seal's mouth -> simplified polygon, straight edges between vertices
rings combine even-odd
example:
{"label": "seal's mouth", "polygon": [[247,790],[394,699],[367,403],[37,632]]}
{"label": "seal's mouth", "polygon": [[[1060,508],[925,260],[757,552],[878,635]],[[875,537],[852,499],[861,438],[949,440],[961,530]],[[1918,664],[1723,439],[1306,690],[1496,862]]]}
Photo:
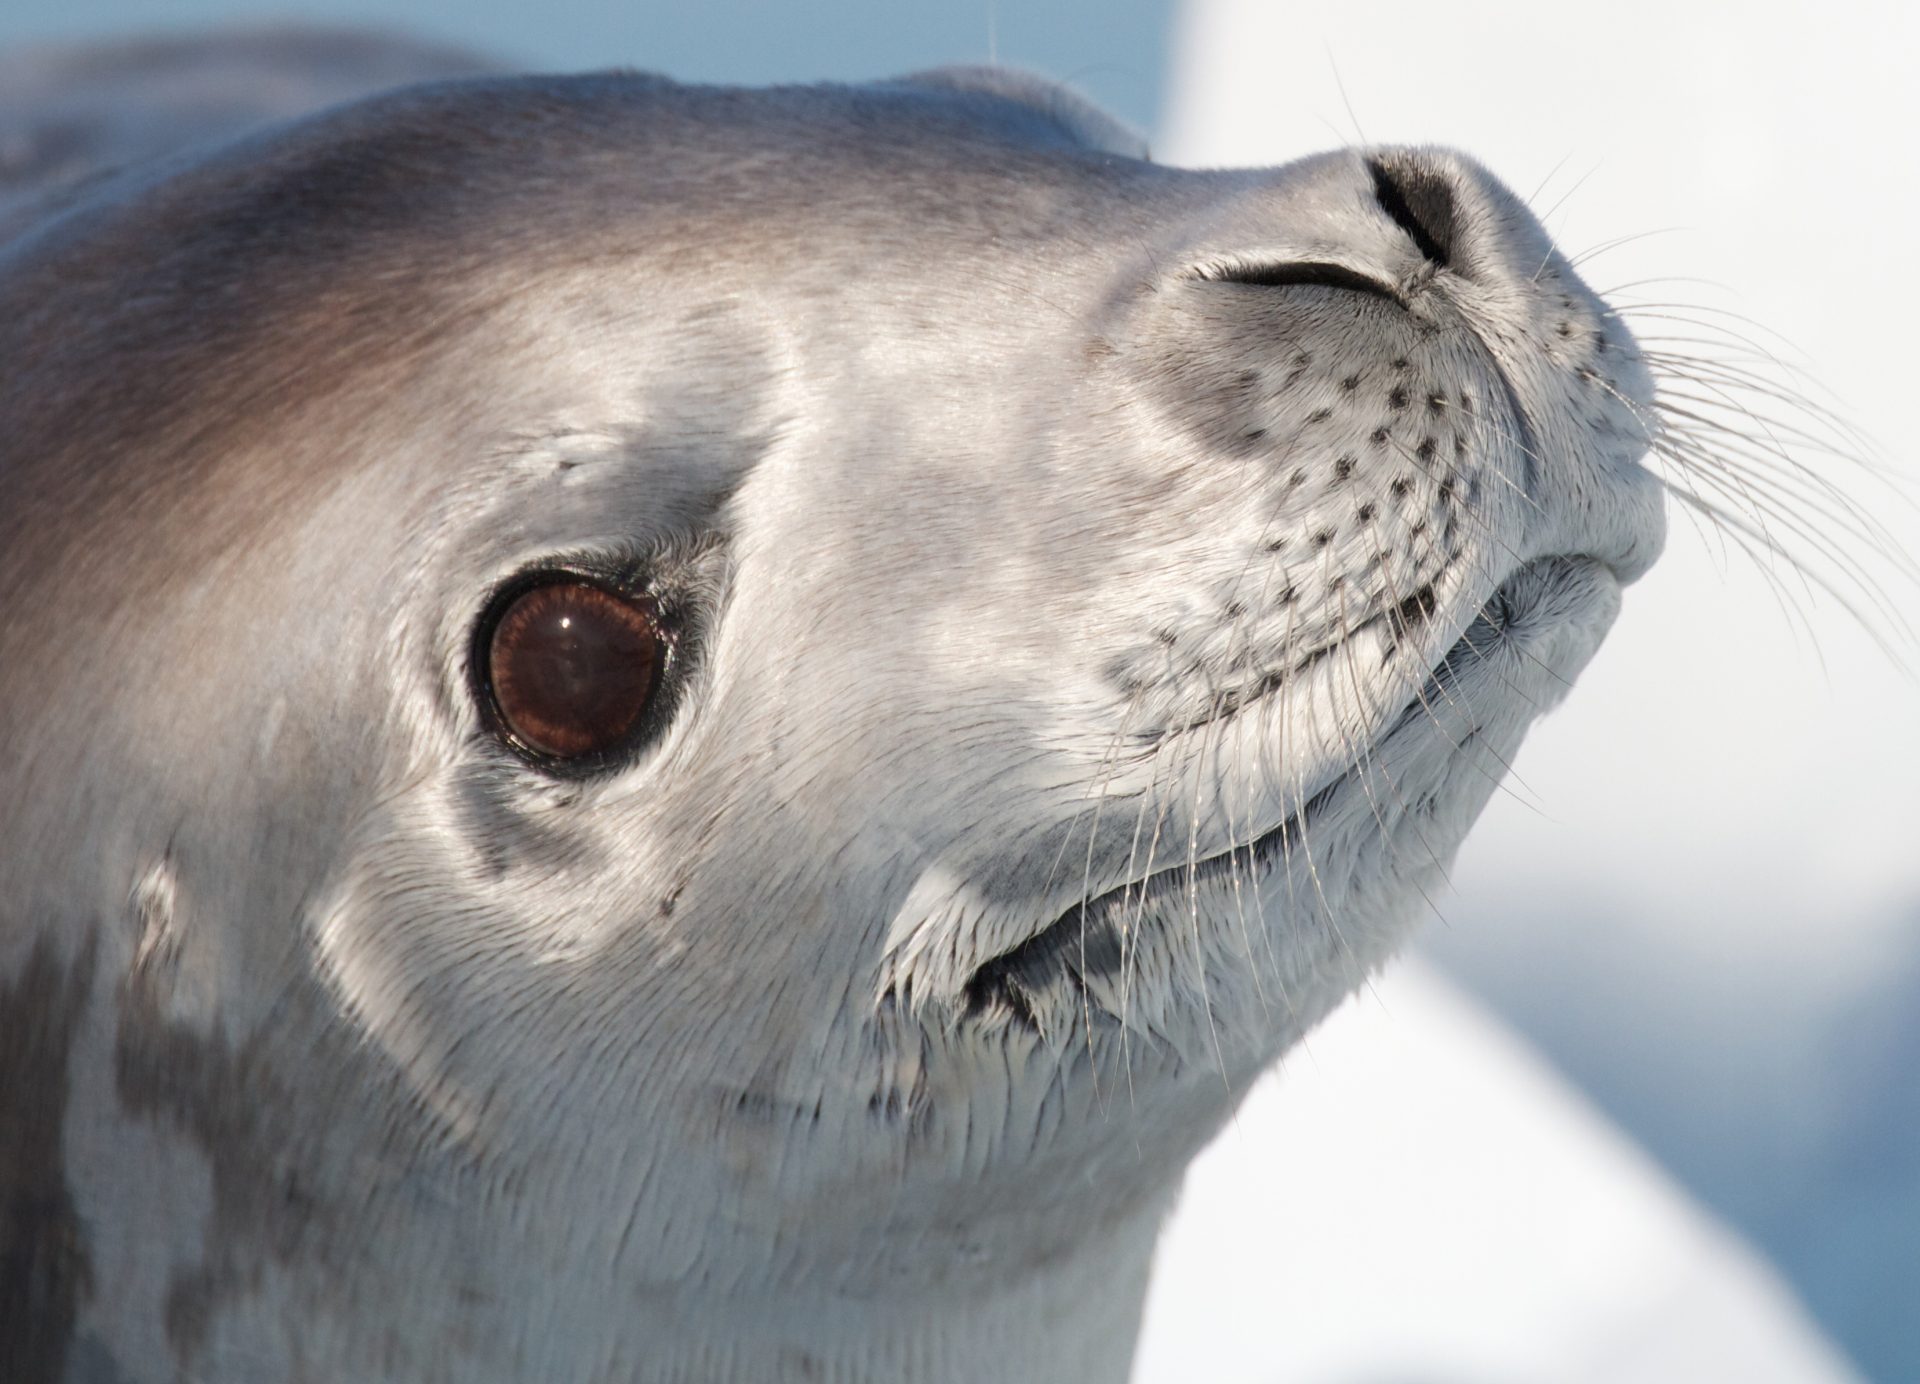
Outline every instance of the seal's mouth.
{"label": "seal's mouth", "polygon": [[1088,977],[1122,965],[1122,920],[1166,902],[1182,902],[1216,881],[1229,884],[1258,879],[1299,849],[1316,816],[1386,740],[1432,714],[1432,709],[1470,669],[1491,657],[1512,626],[1525,617],[1523,591],[1540,589],[1542,575],[1552,584],[1555,568],[1592,559],[1556,557],[1534,560],[1511,573],[1486,600],[1448,651],[1430,668],[1419,689],[1352,760],[1334,773],[1283,822],[1226,850],[1157,870],[1082,900],[1033,935],[977,966],[963,987],[963,1011],[972,1018],[997,1012],[1024,1028],[1039,1029],[1036,1007],[1041,991],[1064,980],[1077,991],[1084,991]]}

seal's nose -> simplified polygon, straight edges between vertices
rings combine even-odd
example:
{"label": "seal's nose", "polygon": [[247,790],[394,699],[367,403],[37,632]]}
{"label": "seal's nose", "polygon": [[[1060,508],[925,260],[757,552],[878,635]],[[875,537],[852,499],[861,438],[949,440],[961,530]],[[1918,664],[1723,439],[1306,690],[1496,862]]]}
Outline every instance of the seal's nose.
{"label": "seal's nose", "polygon": [[[1350,154],[1344,173],[1351,195],[1358,193],[1378,218],[1368,239],[1388,253],[1394,272],[1429,279],[1438,274],[1499,291],[1555,299],[1568,289],[1549,288],[1563,279],[1578,282],[1537,219],[1515,193],[1473,158],[1442,146],[1380,146]],[[1583,285],[1574,294],[1596,312],[1605,308]]]}
{"label": "seal's nose", "polygon": [[1437,268],[1451,267],[1455,234],[1456,204],[1452,181],[1438,164],[1412,151],[1396,150],[1375,154],[1366,160],[1375,198],[1383,212],[1412,240],[1424,258]]}

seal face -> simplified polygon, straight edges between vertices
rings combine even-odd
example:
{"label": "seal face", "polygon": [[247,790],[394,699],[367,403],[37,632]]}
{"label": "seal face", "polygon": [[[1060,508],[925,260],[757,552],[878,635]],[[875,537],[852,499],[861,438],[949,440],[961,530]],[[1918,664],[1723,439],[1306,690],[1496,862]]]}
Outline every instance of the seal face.
{"label": "seal face", "polygon": [[1350,151],[1256,172],[1164,169],[1052,87],[962,71],[863,87],[713,90],[629,75],[462,81],[350,106],[64,206],[0,258],[0,540],[5,974],[79,977],[34,1011],[33,1081],[63,1070],[64,1160],[34,1142],[31,1197],[58,1176],[74,1351],[136,1377],[255,1378],[265,1366],[387,1378],[672,1378],[953,1377],[1113,1378],[1124,1371],[1154,1228],[1185,1167],[1257,1073],[1391,953],[1535,717],[1566,691],[1662,541],[1659,487],[1641,466],[1651,385],[1629,338],[1513,196],[1464,156],[1427,148]]}

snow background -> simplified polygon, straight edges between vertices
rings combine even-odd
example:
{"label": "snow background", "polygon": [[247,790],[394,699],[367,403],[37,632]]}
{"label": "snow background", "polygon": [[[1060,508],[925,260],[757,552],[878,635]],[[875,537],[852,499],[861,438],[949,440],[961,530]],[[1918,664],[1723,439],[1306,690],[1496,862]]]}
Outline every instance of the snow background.
{"label": "snow background", "polygon": [[[1842,609],[1812,600],[1817,643],[1796,626],[1759,571],[1677,518],[1668,556],[1627,598],[1621,622],[1563,709],[1538,727],[1467,847],[1421,948],[1515,1024],[1706,1204],[1768,1254],[1872,1378],[1920,1379],[1920,820],[1912,784],[1920,762],[1920,690]],[[1355,138],[1454,143],[1475,153],[1532,199],[1571,252],[1658,230],[1597,254],[1583,269],[1597,288],[1667,278],[1623,293],[1737,314],[1720,320],[1823,381],[1906,481],[1892,488],[1839,465],[1829,470],[1918,552],[1909,383],[1920,294],[1907,267],[1920,198],[1903,146],[1920,127],[1920,99],[1907,76],[1920,28],[1912,10],[1616,2],[1588,16],[1513,6],[1350,3],[1327,15],[1251,0],[1193,0],[1179,21],[1160,154],[1171,162],[1275,162],[1308,147]],[[1408,1021],[1375,1010],[1351,1021],[1390,1046]],[[1716,1369],[1616,1376],[1753,1378],[1724,1360]],[[1890,578],[1892,600],[1911,619],[1920,589]]]}
{"label": "snow background", "polygon": [[[1911,785],[1920,761],[1920,690],[1842,610],[1815,600],[1810,640],[1754,567],[1677,519],[1668,557],[1629,594],[1621,623],[1565,707],[1536,729],[1421,934],[1425,962],[1393,971],[1294,1054],[1199,1165],[1164,1250],[1141,1361],[1141,1380],[1822,1380],[1854,1377],[1804,1309],[1871,1379],[1920,1379],[1920,820]],[[1909,481],[1893,489],[1835,469],[1913,551],[1920,551],[1907,416],[1920,290],[1907,267],[1920,196],[1911,168],[1920,99],[1908,82],[1920,18],[1891,6],[1613,2],[1601,7],[1253,0],[705,0],[555,0],[328,0],[299,7],[301,18],[395,23],[551,68],[632,64],[706,80],[856,79],[989,56],[1061,75],[1150,132],[1167,162],[1270,163],[1357,140],[1456,143],[1526,193],[1573,253],[1628,237],[1584,266],[1596,288],[1663,279],[1623,293],[1741,315],[1722,320],[1820,379]],[[0,43],[286,14],[233,0],[7,0]],[[1920,587],[1892,587],[1897,605],[1914,612]]]}

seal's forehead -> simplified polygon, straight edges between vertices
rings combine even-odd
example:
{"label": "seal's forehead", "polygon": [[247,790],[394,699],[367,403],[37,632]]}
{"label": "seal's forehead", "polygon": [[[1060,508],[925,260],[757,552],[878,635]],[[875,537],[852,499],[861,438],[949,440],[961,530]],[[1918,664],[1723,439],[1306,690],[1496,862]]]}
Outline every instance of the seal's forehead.
{"label": "seal's forehead", "polygon": [[[492,369],[517,379],[552,375],[513,369],[509,337],[536,363],[552,353],[528,343],[593,305],[596,331],[661,331],[703,301],[743,291],[785,319],[839,321],[848,282],[862,283],[875,311],[974,288],[979,262],[1021,252],[998,277],[1044,273],[1040,249],[1078,265],[1115,216],[1132,215],[1131,183],[1167,175],[1108,151],[1125,134],[1077,99],[1039,80],[975,69],[866,85],[739,89],[687,86],[639,74],[469,80],[416,87],[316,116],[108,191],[0,249],[0,357],[15,363],[0,382],[0,510],[60,507],[98,529],[157,489],[177,498],[196,477],[238,524],[236,495],[324,480],[342,468],[293,467],[281,438],[313,435],[317,408],[354,406],[365,418],[414,406],[397,380],[441,368]],[[78,542],[77,520],[41,528]],[[263,484],[239,486],[236,466]]]}

